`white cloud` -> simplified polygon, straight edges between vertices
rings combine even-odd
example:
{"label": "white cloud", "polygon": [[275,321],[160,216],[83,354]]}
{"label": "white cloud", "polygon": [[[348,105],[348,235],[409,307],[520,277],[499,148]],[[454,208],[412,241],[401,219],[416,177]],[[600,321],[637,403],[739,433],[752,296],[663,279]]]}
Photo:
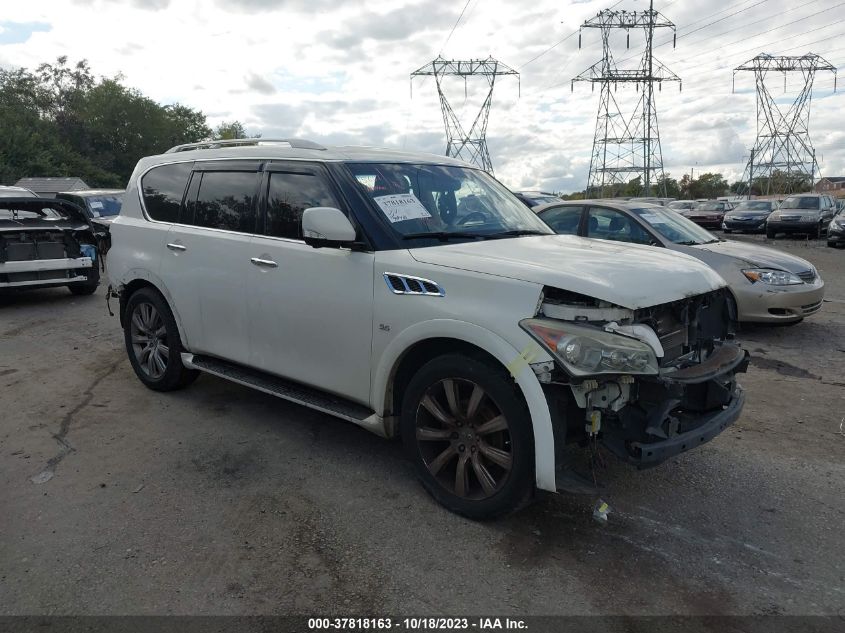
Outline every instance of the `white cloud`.
{"label": "white cloud", "polygon": [[[266,137],[293,134],[321,141],[394,146],[442,153],[446,144],[434,80],[416,80],[411,99],[409,73],[438,56],[464,4],[415,0],[338,2],[334,0],[178,0],[6,0],[7,12],[20,22],[48,22],[53,30],[33,33],[26,42],[0,46],[0,65],[33,67],[62,55],[88,59],[95,73],[111,76],[122,72],[126,83],[160,102],[181,102],[208,113],[212,125],[235,118]],[[582,82],[570,93],[570,79],[601,58],[600,33],[585,28],[579,51],[577,26],[614,2],[592,0],[562,4],[557,0],[537,0],[529,6],[507,0],[472,0],[443,53],[448,58],[482,58],[491,55],[521,72],[521,98],[515,81],[505,78],[496,87],[487,138],[497,176],[513,188],[583,189],[589,166],[599,94]],[[788,26],[783,25],[834,6],[831,0],[816,0],[799,5],[783,0],[771,0],[756,7],[753,0],[714,0],[705,5],[693,0],[657,1],[678,26],[677,50],[668,43],[658,47],[655,54],[684,80],[682,93],[670,84],[656,94],[665,166],[676,178],[689,171],[720,171],[730,179],[740,178],[755,132],[756,118],[752,76],[738,76],[736,93],[732,93],[732,69],[761,51],[796,55],[811,50],[834,62],[843,61],[841,14],[833,10]],[[841,127],[842,94],[832,95],[832,77],[818,76],[810,129],[824,174],[845,174],[845,132]],[[471,119],[483,94],[483,82],[468,82],[466,102],[461,80],[445,84],[454,108]],[[632,32],[631,51],[626,51],[624,34],[615,38],[617,61],[633,54],[643,37]],[[625,0],[618,9],[643,10],[646,0]],[[635,103],[638,95],[631,89],[620,87],[617,96]],[[532,63],[525,63],[569,35],[567,39]],[[665,32],[654,36],[657,44],[670,40]]]}

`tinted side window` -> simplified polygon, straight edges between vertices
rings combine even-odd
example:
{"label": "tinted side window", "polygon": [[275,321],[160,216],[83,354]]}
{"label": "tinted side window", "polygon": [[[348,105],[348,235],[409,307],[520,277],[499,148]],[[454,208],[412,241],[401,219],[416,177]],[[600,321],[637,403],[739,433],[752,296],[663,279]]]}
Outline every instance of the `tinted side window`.
{"label": "tinted side window", "polygon": [[540,218],[545,222],[558,234],[563,234],[578,235],[583,207],[579,206],[568,206],[549,209],[541,214]]}
{"label": "tinted side window", "polygon": [[190,224],[201,227],[212,228],[247,233],[252,233],[255,229],[255,205],[259,175],[255,172],[215,171],[195,172],[194,178],[201,177],[196,201],[193,205],[193,212]]}
{"label": "tinted side window", "polygon": [[142,177],[141,184],[144,203],[147,212],[152,219],[165,222],[176,222],[179,210],[191,170],[191,163],[180,163],[178,164],[165,165],[153,168]]}
{"label": "tinted side window", "polygon": [[320,177],[315,174],[271,172],[269,178],[265,234],[269,236],[296,239],[302,239],[301,220],[304,210],[313,207],[340,207],[328,184]]}

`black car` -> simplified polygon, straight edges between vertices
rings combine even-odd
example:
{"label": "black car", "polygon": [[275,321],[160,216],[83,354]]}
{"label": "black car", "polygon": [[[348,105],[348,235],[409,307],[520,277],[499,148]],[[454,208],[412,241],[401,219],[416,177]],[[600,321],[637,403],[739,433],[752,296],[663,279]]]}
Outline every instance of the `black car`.
{"label": "black car", "polygon": [[827,228],[836,211],[836,203],[833,198],[825,194],[806,194],[789,195],[767,219],[766,230],[767,238],[773,239],[780,233],[792,234],[797,233],[820,238]]}
{"label": "black car", "polygon": [[0,291],[63,286],[67,286],[74,295],[93,294],[99,284],[100,250],[97,237],[84,213],[77,205],[63,200],[36,198],[0,198]]}
{"label": "black car", "polygon": [[827,236],[827,244],[831,247],[836,247],[845,246],[845,209],[839,211],[837,215],[832,219],[828,227]]}
{"label": "black car", "polygon": [[765,232],[767,217],[777,208],[778,202],[771,200],[750,200],[741,202],[723,216],[722,228],[726,234],[733,231]]}

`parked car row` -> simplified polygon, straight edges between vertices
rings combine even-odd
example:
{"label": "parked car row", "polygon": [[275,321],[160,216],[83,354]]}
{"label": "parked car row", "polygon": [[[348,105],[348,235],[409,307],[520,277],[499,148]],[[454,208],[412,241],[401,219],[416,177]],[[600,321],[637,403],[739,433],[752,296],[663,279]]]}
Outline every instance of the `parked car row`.
{"label": "parked car row", "polygon": [[[807,193],[791,195],[779,202],[772,200],[752,200],[742,201],[735,204],[729,201],[674,201],[666,207],[674,210],[702,227],[713,229],[721,228],[725,233],[740,232],[765,233],[768,239],[774,239],[781,234],[803,234],[818,238],[829,232],[833,218],[843,206],[828,194]],[[827,239],[830,246],[840,243],[835,234],[834,239]],[[833,230],[837,231],[838,224]]]}

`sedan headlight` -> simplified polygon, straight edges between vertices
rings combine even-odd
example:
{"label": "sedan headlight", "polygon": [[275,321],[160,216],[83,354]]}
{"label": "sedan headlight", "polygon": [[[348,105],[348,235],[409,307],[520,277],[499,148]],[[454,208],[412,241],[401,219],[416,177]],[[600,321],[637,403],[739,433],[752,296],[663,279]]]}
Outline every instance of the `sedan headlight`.
{"label": "sedan headlight", "polygon": [[791,285],[795,285],[804,283],[800,278],[791,272],[771,269],[746,269],[742,271],[746,278],[753,283],[761,283],[778,286]]}
{"label": "sedan headlight", "polygon": [[564,369],[573,376],[588,376],[600,374],[658,374],[658,362],[653,349],[645,343],[637,339],[607,332],[597,328],[573,325],[567,322],[545,319],[525,319],[520,322],[520,326],[554,357]]}

